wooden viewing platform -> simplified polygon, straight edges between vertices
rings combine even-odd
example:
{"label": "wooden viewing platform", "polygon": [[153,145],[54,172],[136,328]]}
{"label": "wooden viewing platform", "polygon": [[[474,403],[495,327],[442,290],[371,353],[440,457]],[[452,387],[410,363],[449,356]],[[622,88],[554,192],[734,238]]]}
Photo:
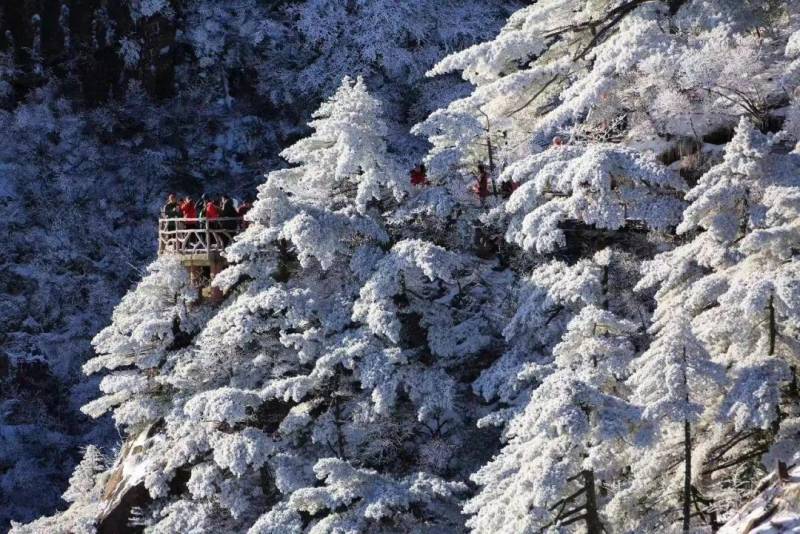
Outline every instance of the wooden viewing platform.
{"label": "wooden viewing platform", "polygon": [[242,230],[242,217],[234,218],[201,219],[175,218],[159,218],[158,255],[171,254],[179,255],[184,259],[199,262],[193,265],[209,265],[209,261],[219,257],[220,253],[232,242],[234,237]]}
{"label": "wooden viewing platform", "polygon": [[159,218],[158,255],[175,255],[179,257],[182,264],[189,269],[193,285],[201,289],[201,294],[213,301],[221,301],[222,295],[218,289],[210,287],[210,282],[227,264],[222,254],[226,247],[232,243],[235,236],[243,230],[243,219],[239,217],[210,219],[200,218]]}

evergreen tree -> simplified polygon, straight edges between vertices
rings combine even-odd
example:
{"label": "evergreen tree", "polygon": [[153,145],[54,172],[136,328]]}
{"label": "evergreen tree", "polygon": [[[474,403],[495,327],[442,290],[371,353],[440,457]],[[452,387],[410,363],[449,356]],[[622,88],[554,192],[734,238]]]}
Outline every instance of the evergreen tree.
{"label": "evergreen tree", "polygon": [[[643,525],[654,516],[656,521],[650,528],[670,528],[669,518],[674,517],[675,503],[680,502],[683,532],[690,532],[695,508],[702,503],[696,502],[696,489],[691,478],[697,473],[692,464],[693,429],[698,423],[707,424],[709,414],[720,401],[721,387],[725,380],[725,368],[711,361],[709,354],[693,333],[685,310],[676,309],[651,327],[655,337],[647,349],[633,364],[635,371],[626,383],[633,388],[632,401],[643,408],[643,417],[652,424],[647,427],[649,434],[647,440],[650,450],[645,456],[634,461],[631,472],[634,481],[614,498],[621,502],[612,504],[612,510],[621,517],[632,516],[631,525]],[[684,465],[682,491],[668,485],[673,482],[669,471],[660,459],[666,457],[673,461],[675,456],[682,457]],[[670,450],[670,446],[682,431],[682,451],[678,454]],[[642,505],[641,500],[643,495],[653,496]]]}
{"label": "evergreen tree", "polygon": [[299,166],[270,173],[248,218],[252,224],[225,253],[230,264],[213,282],[228,295],[220,310],[198,302],[187,271],[176,259],[161,259],[150,268],[151,274],[117,306],[113,324],[94,340],[100,355],[86,366],[87,371],[111,370],[100,385],[106,395],[84,407],[95,417],[109,408],[141,451],[131,457],[119,456],[115,468],[130,474],[122,484],[146,488],[149,501],[138,520],[153,532],[195,529],[261,532],[306,523],[302,514],[313,514],[309,529],[320,532],[352,525],[364,530],[403,528],[451,528],[459,523],[456,499],[463,485],[444,479],[463,469],[456,453],[462,448],[467,416],[457,409],[462,388],[451,375],[461,362],[485,348],[491,337],[472,332],[487,326],[479,302],[485,298],[473,270],[485,268],[472,259],[422,240],[394,239],[379,207],[404,197],[381,137],[380,104],[366,92],[364,82],[345,79],[339,91],[317,112],[313,135],[289,148],[284,155]]}
{"label": "evergreen tree", "polygon": [[562,340],[553,350],[554,362],[552,370],[540,378],[540,384],[533,392],[525,411],[511,423],[508,431],[509,441],[500,454],[474,475],[474,480],[484,487],[480,495],[467,504],[464,511],[475,514],[468,524],[476,531],[525,532],[541,529],[563,529],[583,521],[587,532],[602,533],[601,506],[598,496],[600,479],[611,482],[625,466],[613,461],[624,456],[618,453],[633,433],[640,415],[637,409],[623,399],[619,377],[624,376],[635,351],[628,338],[637,329],[634,324],[616,317],[613,313],[587,305],[569,324]]}
{"label": "evergreen tree", "polygon": [[778,215],[780,208],[770,211],[776,191],[789,192],[785,185],[793,181],[790,162],[785,160],[770,161],[770,139],[756,130],[748,119],[742,118],[721,162],[706,173],[687,196],[691,202],[677,231],[694,237],[687,243],[654,259],[648,266],[642,286],[660,280],[657,315],[661,324],[682,320],[681,308],[685,305],[694,331],[715,363],[727,369],[729,381],[717,405],[719,423],[706,423],[701,426],[707,434],[699,439],[697,485],[707,503],[720,500],[728,506],[735,505],[739,497],[728,485],[724,477],[736,477],[743,486],[755,483],[753,471],[759,469],[759,457],[770,449],[785,415],[780,408],[784,395],[781,390],[791,381],[791,367],[797,359],[793,342],[782,342],[781,332],[793,331],[796,320],[786,290],[785,268],[793,269],[785,248],[780,252],[762,244],[765,237],[775,233],[785,219]]}

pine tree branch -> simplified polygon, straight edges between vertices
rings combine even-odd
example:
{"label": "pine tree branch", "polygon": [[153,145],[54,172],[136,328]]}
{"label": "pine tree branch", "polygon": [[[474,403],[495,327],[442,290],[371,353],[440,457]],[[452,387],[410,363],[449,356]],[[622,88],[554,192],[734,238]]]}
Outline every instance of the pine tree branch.
{"label": "pine tree branch", "polygon": [[586,510],[586,506],[585,504],[561,514],[560,516],[556,518],[556,524],[563,526],[570,523],[562,520],[564,520],[571,516],[575,514]]}
{"label": "pine tree branch", "polygon": [[555,510],[558,506],[564,503],[567,503],[572,501],[586,491],[585,487],[583,487],[577,491],[569,496],[563,498],[558,501],[552,505],[549,509],[551,511]]}
{"label": "pine tree branch", "polygon": [[712,464],[720,460],[729,450],[742,441],[756,434],[758,431],[752,431],[741,434],[734,435],[734,438],[730,440],[726,443],[722,445],[722,450],[717,453],[713,458],[706,462],[708,464]]}
{"label": "pine tree branch", "polygon": [[560,75],[556,74],[549,80],[527,101],[520,107],[506,114],[506,117],[511,117],[517,113],[525,109],[533,102],[551,85],[558,79]]}
{"label": "pine tree branch", "polygon": [[767,452],[768,448],[761,448],[752,451],[741,456],[728,462],[719,465],[712,468],[709,468],[701,472],[705,475],[713,473],[717,471],[738,465],[748,460],[761,455]]}
{"label": "pine tree branch", "polygon": [[578,516],[574,517],[569,520],[559,524],[560,527],[564,527],[576,522],[586,520],[587,518],[587,514],[583,514]]}
{"label": "pine tree branch", "polygon": [[555,29],[544,35],[546,39],[562,36],[567,33],[575,33],[588,30],[593,32],[593,36],[589,43],[580,50],[573,58],[576,61],[585,57],[588,52],[598,45],[609,32],[615,28],[624,17],[635,9],[643,4],[662,0],[630,0],[613,9],[609,10],[604,17],[562,27]]}

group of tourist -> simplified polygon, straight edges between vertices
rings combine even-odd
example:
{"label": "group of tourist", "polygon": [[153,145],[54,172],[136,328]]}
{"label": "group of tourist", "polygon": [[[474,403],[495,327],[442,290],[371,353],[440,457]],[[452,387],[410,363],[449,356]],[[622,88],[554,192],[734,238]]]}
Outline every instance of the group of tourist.
{"label": "group of tourist", "polygon": [[[215,198],[204,194],[196,201],[189,195],[183,196],[179,201],[176,193],[169,193],[166,202],[161,210],[162,224],[160,230],[168,232],[165,237],[173,249],[194,249],[200,247],[223,249],[231,242],[234,235],[245,228],[248,223],[242,218],[252,208],[253,200],[248,198],[240,202],[225,194]],[[194,230],[215,230],[215,232],[198,232]]]}
{"label": "group of tourist", "polygon": [[[179,201],[176,193],[169,193],[167,200],[161,211],[161,217],[165,219],[190,219],[178,222],[186,228],[197,228],[200,222],[209,221],[209,227],[234,230],[244,227],[243,217],[252,206],[252,200],[249,199],[236,203],[232,197],[222,194],[217,200],[204,194],[196,201],[188,194]],[[217,219],[223,219],[222,221],[212,222]]]}

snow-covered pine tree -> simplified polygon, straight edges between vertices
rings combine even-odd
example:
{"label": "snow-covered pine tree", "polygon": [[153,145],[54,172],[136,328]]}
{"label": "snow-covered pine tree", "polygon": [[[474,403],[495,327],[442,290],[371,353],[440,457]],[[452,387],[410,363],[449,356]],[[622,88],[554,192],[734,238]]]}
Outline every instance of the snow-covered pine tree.
{"label": "snow-covered pine tree", "polygon": [[570,320],[586,305],[599,305],[603,300],[604,257],[601,253],[597,258],[580,260],[573,265],[558,261],[549,262],[535,269],[527,279],[521,280],[518,292],[514,295],[516,307],[503,332],[506,348],[502,355],[480,374],[472,387],[486,401],[498,400],[502,408],[483,419],[481,425],[503,425],[524,409],[542,368],[549,369],[551,350],[560,340]]}
{"label": "snow-covered pine tree", "polygon": [[[114,311],[112,323],[97,335],[94,342],[98,355],[84,365],[85,373],[108,372],[99,385],[104,395],[84,406],[84,411],[94,418],[112,410],[117,425],[130,437],[147,437],[151,429],[169,413],[171,391],[159,379],[168,356],[172,353],[184,349],[208,317],[208,309],[197,306],[198,291],[191,285],[188,272],[177,259],[163,258],[151,264],[146,275],[139,284],[126,295]],[[130,459],[119,456],[114,466],[102,472],[105,462],[96,447],[88,447],[81,464],[77,467],[64,498],[71,505],[66,511],[51,518],[44,518],[15,530],[21,532],[93,532],[105,505],[100,496],[103,485],[115,471],[120,471]],[[127,479],[115,481],[117,486],[133,487],[141,483],[146,473],[140,472]]]}
{"label": "snow-covered pine tree", "polygon": [[[299,166],[270,174],[250,217],[253,223],[227,254],[232,266],[216,282],[231,294],[228,305],[213,318],[198,337],[193,357],[177,361],[174,379],[190,397],[183,412],[197,425],[219,425],[231,428],[209,445],[214,456],[193,466],[188,493],[172,503],[154,529],[173,528],[183,522],[188,511],[209,519],[221,512],[228,529],[245,529],[275,505],[253,528],[258,532],[280,527],[284,522],[301,523],[301,513],[311,513],[319,531],[339,525],[361,524],[364,529],[426,500],[421,492],[399,481],[395,484],[366,470],[403,462],[413,435],[399,417],[388,417],[399,383],[391,369],[404,363],[402,351],[382,348],[355,314],[360,285],[364,283],[390,243],[375,204],[388,199],[396,177],[385,151],[380,104],[367,93],[363,81],[344,80],[336,94],[320,108],[312,125],[316,132],[285,151],[285,157]],[[361,482],[349,497],[334,503],[313,488],[317,477],[335,493],[338,486]],[[415,401],[420,404],[434,392],[416,391],[402,408],[413,419]],[[241,446],[252,452],[240,458],[223,450]],[[424,292],[424,278],[417,277],[422,287],[409,282],[409,289]],[[393,519],[399,522],[414,521],[413,514]],[[443,485],[438,495],[447,499],[450,491]],[[413,472],[413,460],[404,470],[410,476]],[[241,497],[229,500],[233,491]],[[414,270],[413,260],[405,269]]]}
{"label": "snow-covered pine tree", "polygon": [[93,341],[98,355],[83,366],[87,374],[103,371],[110,372],[102,380],[100,388],[104,395],[84,406],[81,410],[93,417],[98,417],[113,409],[116,424],[127,429],[131,435],[160,420],[169,409],[169,397],[164,395],[163,384],[159,383],[158,375],[170,354],[186,347],[208,317],[208,309],[195,307],[199,297],[198,290],[192,286],[188,272],[177,259],[166,257],[155,261],[148,269],[148,274],[135,289],[128,293],[115,309],[112,324],[98,334]]}
{"label": "snow-covered pine tree", "polygon": [[39,532],[69,532],[77,534],[94,534],[96,530],[96,518],[102,513],[102,491],[108,479],[106,460],[101,452],[97,447],[90,445],[85,450],[82,460],[76,467],[71,477],[67,491],[63,495],[63,499],[70,504],[69,510],[57,516],[42,518],[28,525],[22,526],[12,522],[12,527],[16,532],[33,534]]}
{"label": "snow-covered pine tree", "polygon": [[[187,272],[177,260],[161,259],[151,267],[151,274],[119,304],[113,324],[96,338],[99,355],[86,370],[111,370],[101,385],[106,395],[85,407],[94,416],[110,408],[135,444],[119,456],[113,469],[122,473],[123,484],[147,490],[137,520],[150,532],[172,532],[186,529],[267,532],[291,528],[323,532],[339,529],[457,529],[461,523],[456,497],[464,485],[446,479],[476,468],[459,457],[472,412],[461,407],[465,391],[455,377],[488,346],[492,329],[482,302],[492,297],[481,276],[492,276],[491,265],[421,240],[405,239],[386,223],[382,209],[407,195],[386,152],[380,106],[360,80],[345,79],[336,94],[320,108],[313,125],[315,133],[286,150],[285,156],[298,166],[270,173],[248,218],[252,224],[225,253],[231,265],[214,280],[228,296],[219,310],[198,302]],[[469,451],[470,462],[483,454]],[[74,507],[60,517],[67,521]]]}
{"label": "snow-covered pine tree", "polygon": [[[262,190],[262,197],[278,193],[278,186],[289,192],[285,197],[297,214],[285,223],[270,219],[270,226],[299,258],[300,270],[285,283],[303,289],[316,302],[330,301],[318,315],[327,328],[310,325],[285,337],[309,368],[287,369],[263,388],[263,395],[294,404],[280,428],[285,439],[311,436],[305,447],[294,445],[276,461],[279,489],[290,498],[259,521],[253,531],[268,531],[273,520],[297,522],[303,513],[314,513],[313,531],[325,532],[347,526],[361,530],[384,528],[455,528],[460,522],[454,510],[435,506],[460,488],[431,475],[448,475],[460,468],[455,453],[462,446],[463,416],[456,407],[459,387],[447,371],[484,348],[490,337],[474,331],[488,328],[477,303],[484,299],[474,261],[425,241],[405,239],[391,226],[392,216],[383,221],[380,208],[395,204],[406,195],[374,132],[381,132],[380,117],[358,115],[378,108],[364,90],[363,82],[345,82],[335,97],[321,109],[315,134],[286,151],[301,167],[273,173]],[[331,232],[337,216],[355,238],[343,239]],[[258,227],[260,210],[282,205],[262,198],[253,216]],[[249,251],[247,234],[230,252]],[[319,489],[307,469],[318,459],[314,472],[324,485]],[[337,496],[350,484],[355,484],[344,500]],[[328,175],[327,185],[308,186]],[[263,243],[264,232],[253,234]]]}
{"label": "snow-covered pine tree", "polygon": [[[498,401],[497,412],[483,419],[482,424],[508,424],[506,439],[510,439],[496,460],[480,470],[476,478],[484,488],[466,507],[474,515],[469,524],[478,532],[494,530],[519,531],[528,527],[578,529],[582,520],[597,532],[607,498],[594,495],[589,507],[594,513],[585,515],[581,495],[592,495],[580,472],[597,478],[597,488],[629,483],[625,467],[633,458],[624,443],[632,438],[637,409],[628,402],[627,363],[616,365],[613,384],[579,382],[597,393],[594,416],[583,413],[589,444],[578,439],[570,472],[547,478],[545,466],[526,462],[547,462],[547,456],[525,451],[553,446],[551,460],[557,462],[570,433],[548,434],[548,421],[560,415],[555,407],[550,415],[540,412],[549,398],[561,398],[561,407],[570,407],[580,386],[556,388],[575,378],[556,364],[556,351],[569,323],[584,306],[609,307],[607,312],[628,326],[621,338],[637,338],[632,321],[646,323],[649,314],[641,299],[609,286],[609,279],[627,272],[628,290],[635,282],[638,261],[653,251],[646,234],[647,230],[667,230],[679,223],[685,182],[651,153],[619,143],[636,127],[621,101],[608,96],[627,87],[639,63],[662,47],[670,35],[658,24],[678,11],[665,3],[585,2],[539,2],[516,13],[498,38],[443,60],[431,74],[459,70],[478,87],[471,95],[435,113],[414,131],[429,137],[434,147],[427,160],[435,180],[457,183],[464,167],[488,161],[499,183],[520,184],[514,193],[480,220],[489,233],[498,232],[509,244],[540,255],[527,288],[519,295],[518,312],[504,332],[508,347],[504,355],[484,372],[474,386],[485,398]],[[609,470],[595,474],[590,463],[583,470],[578,460],[591,449],[598,459],[604,455],[596,440],[606,429],[602,421],[616,422],[604,461]],[[608,243],[634,254],[603,253],[591,258]],[[511,249],[515,267],[525,269],[527,264]],[[629,344],[625,359],[631,360],[637,351]],[[559,257],[574,265],[552,262]],[[575,508],[559,506],[575,501]],[[594,39],[591,29],[602,30]],[[578,20],[572,26],[563,20]]]}
{"label": "snow-covered pine tree", "polygon": [[[693,437],[697,432],[695,426],[698,422],[708,426],[708,416],[719,404],[725,377],[724,367],[711,361],[709,354],[693,333],[688,314],[678,307],[661,316],[650,328],[655,338],[646,350],[632,364],[634,371],[626,383],[633,391],[631,401],[643,408],[642,416],[649,423],[643,427],[649,435],[643,437],[646,444],[640,454],[634,457],[630,470],[632,480],[615,495],[610,507],[610,513],[616,516],[616,523],[629,528],[643,528],[649,531],[668,530],[680,522],[684,532],[689,532],[692,527],[692,517],[700,506],[692,479],[696,472],[692,464]],[[683,463],[683,472],[671,470],[676,458]],[[703,510],[711,515],[715,511]]]}
{"label": "snow-covered pine tree", "polygon": [[597,533],[604,531],[599,498],[600,482],[611,483],[625,467],[626,455],[619,453],[635,433],[640,414],[637,408],[625,401],[621,380],[634,354],[634,348],[629,338],[637,329],[635,324],[617,317],[611,312],[590,305],[585,307],[570,322],[562,340],[554,349],[552,370],[540,374],[538,387],[534,390],[525,411],[512,421],[507,432],[508,442],[499,455],[477,472],[473,479],[483,486],[480,494],[466,505],[465,511],[474,515],[467,525],[479,532],[524,532],[563,528],[583,522],[588,532]]}
{"label": "snow-covered pine tree", "polygon": [[[717,360],[733,367],[735,381],[725,407],[737,430],[748,428],[765,428],[777,420],[779,397],[777,386],[787,378],[787,368],[777,360],[779,320],[785,317],[793,323],[791,308],[780,297],[781,278],[771,279],[772,271],[781,267],[786,255],[773,256],[759,246],[758,238],[750,238],[753,231],[769,228],[763,198],[769,185],[790,184],[795,181],[792,162],[779,158],[770,163],[770,140],[755,129],[744,117],[738,126],[736,135],[726,148],[725,161],[705,174],[687,197],[692,201],[678,230],[683,233],[701,227],[730,257],[728,262],[694,284],[689,294],[698,313],[694,320],[696,330]],[[795,359],[793,347],[788,347],[789,360]]]}
{"label": "snow-covered pine tree", "polygon": [[[721,162],[706,172],[687,196],[691,202],[677,231],[689,236],[688,242],[646,264],[641,288],[658,281],[656,325],[679,321],[685,305],[694,331],[710,355],[712,361],[728,370],[729,380],[721,398],[713,398],[717,415],[701,423],[693,477],[698,505],[712,504],[715,510],[725,510],[737,504],[743,488],[752,487],[761,468],[761,457],[777,441],[775,458],[786,459],[786,433],[781,431],[781,421],[789,415],[788,428],[794,428],[795,413],[785,401],[792,396],[792,372],[798,357],[792,335],[797,323],[794,304],[795,266],[787,247],[795,238],[785,225],[792,212],[776,205],[778,195],[785,195],[788,208],[797,185],[794,160],[779,154],[770,137],[758,132],[749,118],[742,118]],[[737,480],[735,490],[728,481]]]}

